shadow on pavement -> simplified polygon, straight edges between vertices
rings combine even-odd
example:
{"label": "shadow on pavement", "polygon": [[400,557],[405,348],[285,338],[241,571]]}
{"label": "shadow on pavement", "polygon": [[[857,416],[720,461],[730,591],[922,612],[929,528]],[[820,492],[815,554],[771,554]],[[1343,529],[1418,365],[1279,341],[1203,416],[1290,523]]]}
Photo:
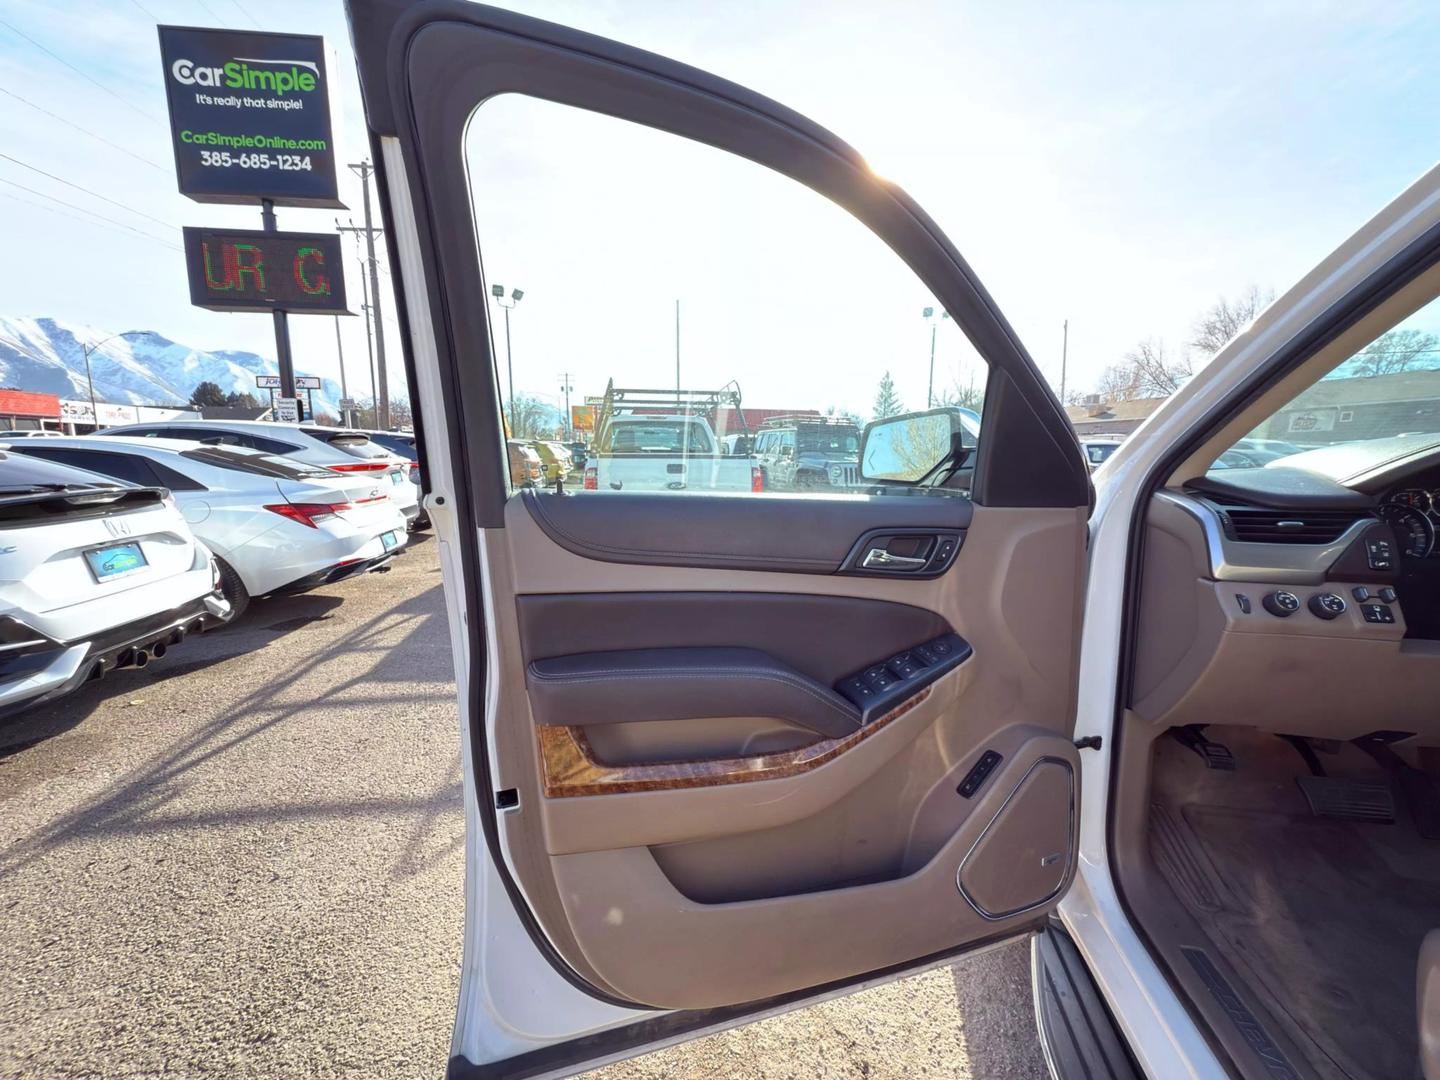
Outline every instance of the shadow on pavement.
{"label": "shadow on pavement", "polygon": [[[0,870],[13,871],[76,838],[186,826],[186,819],[158,814],[180,791],[177,780],[273,728],[300,718],[317,703],[313,695],[297,698],[291,689],[322,669],[341,650],[350,661],[358,654],[373,654],[375,663],[326,687],[323,699],[332,706],[361,709],[373,704],[413,703],[432,697],[453,700],[453,690],[418,694],[411,688],[401,700],[392,694],[365,692],[376,683],[426,681],[429,671],[437,681],[454,678],[441,587],[438,583],[351,628],[333,646],[289,662],[284,651],[265,654],[274,676],[219,711],[214,717],[114,780],[104,792],[5,850],[0,859]],[[303,633],[344,600],[328,594],[305,594],[255,604],[242,624],[202,636],[192,644],[201,654],[186,662],[191,670],[238,657],[293,632]],[[23,716],[0,733],[11,753],[77,725],[107,698],[136,693],[166,676],[159,666],[152,675],[147,667],[138,679],[107,678],[53,705]],[[458,762],[445,788],[422,798],[258,809],[255,816],[418,813],[421,817],[395,872],[400,877],[428,863],[409,865],[441,813],[459,803]],[[274,630],[275,613],[290,630]],[[196,817],[192,826],[208,823]]]}

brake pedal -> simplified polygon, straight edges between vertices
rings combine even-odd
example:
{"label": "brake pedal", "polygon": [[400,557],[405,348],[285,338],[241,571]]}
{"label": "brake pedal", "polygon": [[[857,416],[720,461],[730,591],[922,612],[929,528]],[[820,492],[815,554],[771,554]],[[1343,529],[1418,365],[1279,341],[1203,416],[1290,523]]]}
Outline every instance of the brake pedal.
{"label": "brake pedal", "polygon": [[1205,763],[1207,768],[1225,771],[1235,771],[1236,765],[1232,752],[1224,745],[1207,739],[1199,725],[1172,728],[1169,734],[1184,746],[1198,754]]}
{"label": "brake pedal", "polygon": [[1341,820],[1389,824],[1395,822],[1395,801],[1390,785],[1329,776],[1303,775],[1296,777],[1296,781],[1315,816]]}

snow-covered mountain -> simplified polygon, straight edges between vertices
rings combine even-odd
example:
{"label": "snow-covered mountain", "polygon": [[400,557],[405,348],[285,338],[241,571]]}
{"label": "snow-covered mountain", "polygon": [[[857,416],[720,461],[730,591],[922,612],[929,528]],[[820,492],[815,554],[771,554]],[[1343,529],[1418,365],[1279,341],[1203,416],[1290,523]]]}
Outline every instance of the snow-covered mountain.
{"label": "snow-covered mountain", "polygon": [[[187,402],[199,382],[214,381],[224,392],[249,392],[264,402],[267,393],[256,390],[255,375],[279,373],[275,361],[247,351],[207,352],[179,344],[153,331],[128,331],[107,341],[115,331],[45,318],[0,318],[0,387],[52,393],[64,398],[85,400],[89,395],[82,342],[105,342],[90,354],[96,399],[115,404],[146,405],[179,405]],[[314,394],[316,411],[338,415],[339,383],[327,378]],[[297,375],[313,374],[297,368]]]}

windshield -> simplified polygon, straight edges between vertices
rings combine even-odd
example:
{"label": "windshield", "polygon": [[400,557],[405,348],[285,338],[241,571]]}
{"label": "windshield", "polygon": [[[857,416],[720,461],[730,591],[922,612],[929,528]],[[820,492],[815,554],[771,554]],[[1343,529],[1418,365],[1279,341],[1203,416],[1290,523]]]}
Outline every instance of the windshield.
{"label": "windshield", "polygon": [[1090,443],[1084,446],[1090,465],[1099,465],[1105,462],[1114,452],[1118,447],[1118,443]]}
{"label": "windshield", "polygon": [[834,430],[801,428],[798,432],[798,444],[802,451],[839,455],[858,455],[859,441],[856,431],[844,429]]}
{"label": "windshield", "polygon": [[[614,453],[701,454],[713,453],[713,446],[704,426],[697,422],[659,420],[655,421],[617,423],[612,426],[609,435],[609,451]],[[684,445],[688,430],[688,447]]]}
{"label": "windshield", "polygon": [[1367,460],[1378,461],[1440,444],[1440,302],[1438,298],[1347,356],[1222,453],[1208,470],[1297,466],[1337,478],[1360,470]]}

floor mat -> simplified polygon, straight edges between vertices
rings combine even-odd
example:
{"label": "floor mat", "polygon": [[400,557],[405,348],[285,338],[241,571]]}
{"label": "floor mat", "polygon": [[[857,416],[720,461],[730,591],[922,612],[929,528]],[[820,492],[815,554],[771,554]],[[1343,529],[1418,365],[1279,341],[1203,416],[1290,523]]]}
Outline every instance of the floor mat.
{"label": "floor mat", "polygon": [[[1414,1004],[1415,966],[1424,933],[1440,926],[1440,882],[1403,876],[1394,869],[1396,846],[1406,849],[1404,863],[1434,864],[1440,850],[1402,825],[1360,825],[1299,815],[1189,803],[1156,807],[1151,834],[1159,867],[1225,956],[1274,1012],[1288,1016],[1313,1065],[1322,1073],[1390,1080],[1414,1075],[1418,1047]],[[1197,890],[1198,875],[1219,879]]]}

